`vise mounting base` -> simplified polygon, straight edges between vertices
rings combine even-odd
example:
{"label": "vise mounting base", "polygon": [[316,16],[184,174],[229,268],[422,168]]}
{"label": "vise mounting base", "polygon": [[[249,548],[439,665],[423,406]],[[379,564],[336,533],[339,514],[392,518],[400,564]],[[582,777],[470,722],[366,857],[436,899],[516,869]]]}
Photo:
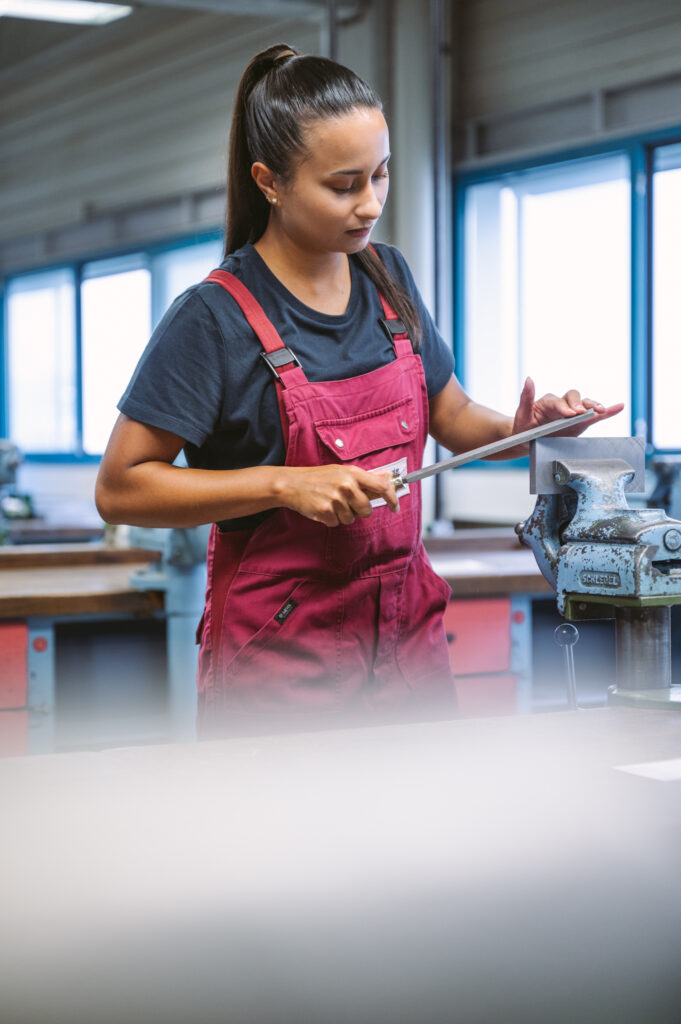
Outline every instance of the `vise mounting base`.
{"label": "vise mounting base", "polygon": [[681,594],[675,595],[670,594],[641,596],[617,596],[616,601],[600,595],[579,593],[565,594],[565,604],[564,617],[570,621],[578,621],[616,618],[616,608],[642,608],[665,607],[681,603]]}

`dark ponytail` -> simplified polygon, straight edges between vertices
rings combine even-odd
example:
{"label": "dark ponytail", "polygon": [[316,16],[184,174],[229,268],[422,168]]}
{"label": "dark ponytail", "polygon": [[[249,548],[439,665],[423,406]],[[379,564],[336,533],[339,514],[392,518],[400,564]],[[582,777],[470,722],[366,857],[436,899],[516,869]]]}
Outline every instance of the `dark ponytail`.
{"label": "dark ponytail", "polygon": [[[230,135],[225,236],[225,257],[249,242],[256,242],[266,230],[270,212],[269,204],[251,176],[253,162],[263,162],[272,173],[283,181],[290,179],[295,159],[305,154],[304,130],[315,120],[340,117],[358,108],[382,109],[381,100],[374,90],[349,69],[327,58],[312,56],[300,56],[294,48],[282,43],[274,45],[256,55],[247,66],[238,85]],[[415,308],[408,295],[389,274],[373,250],[367,247],[352,257],[368,276],[404,323],[415,350],[420,347],[421,327]]]}

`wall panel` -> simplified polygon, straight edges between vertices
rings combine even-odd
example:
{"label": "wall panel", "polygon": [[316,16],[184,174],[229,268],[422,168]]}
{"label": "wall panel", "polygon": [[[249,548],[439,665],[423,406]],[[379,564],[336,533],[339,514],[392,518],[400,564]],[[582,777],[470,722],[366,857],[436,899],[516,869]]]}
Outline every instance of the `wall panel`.
{"label": "wall panel", "polygon": [[[677,123],[681,118],[676,102],[681,74],[681,4],[674,0],[508,0],[458,0],[458,81],[459,137],[468,139],[465,157],[470,160],[560,144],[560,134],[567,145],[621,130]],[[559,123],[551,123],[554,109]]]}
{"label": "wall panel", "polygon": [[[28,249],[16,242],[40,232],[54,234],[124,210],[187,196],[203,197],[224,187],[228,127],[236,85],[246,60],[259,49],[283,39],[305,51],[319,51],[320,28],[316,21],[189,13],[172,10],[143,10],[100,31],[94,28],[0,73],[3,101],[0,116],[0,265],[12,269],[12,255]],[[187,227],[170,221],[167,225],[168,234]],[[101,236],[104,247],[108,233]]]}

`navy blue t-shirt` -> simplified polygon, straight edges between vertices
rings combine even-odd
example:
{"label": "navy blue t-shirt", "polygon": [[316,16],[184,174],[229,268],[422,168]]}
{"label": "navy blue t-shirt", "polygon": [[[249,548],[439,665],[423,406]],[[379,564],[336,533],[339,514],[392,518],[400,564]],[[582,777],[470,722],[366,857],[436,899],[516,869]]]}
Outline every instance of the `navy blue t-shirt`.
{"label": "navy blue t-shirt", "polygon": [[[184,439],[187,465],[199,468],[232,469],[264,464],[283,464],[286,457],[273,375],[259,355],[263,348],[231,295],[220,284],[202,282],[188,289],[174,301],[154,331],[118,407],[128,417],[171,432]],[[235,275],[256,298],[286,344],[295,352],[309,381],[347,379],[370,371],[394,359],[394,349],[379,322],[383,315],[376,287],[351,258],[351,295],[347,310],[340,316],[324,314],[304,305],[274,276],[252,245],[248,244],[224,260],[221,268]],[[441,337],[425,307],[404,258],[395,248],[381,244],[375,246],[388,271],[410,296],[418,312],[423,330],[421,354],[429,398],[443,390],[453,372],[453,355]]]}

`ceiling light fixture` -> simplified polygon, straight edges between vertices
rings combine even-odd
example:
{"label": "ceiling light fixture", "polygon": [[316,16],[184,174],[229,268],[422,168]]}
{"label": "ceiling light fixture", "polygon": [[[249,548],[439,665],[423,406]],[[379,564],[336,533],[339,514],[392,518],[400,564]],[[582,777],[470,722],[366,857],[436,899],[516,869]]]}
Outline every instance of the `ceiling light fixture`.
{"label": "ceiling light fixture", "polygon": [[90,0],[0,0],[0,17],[4,16],[18,18],[97,25],[105,24],[132,13],[132,7],[127,5],[112,4]]}

